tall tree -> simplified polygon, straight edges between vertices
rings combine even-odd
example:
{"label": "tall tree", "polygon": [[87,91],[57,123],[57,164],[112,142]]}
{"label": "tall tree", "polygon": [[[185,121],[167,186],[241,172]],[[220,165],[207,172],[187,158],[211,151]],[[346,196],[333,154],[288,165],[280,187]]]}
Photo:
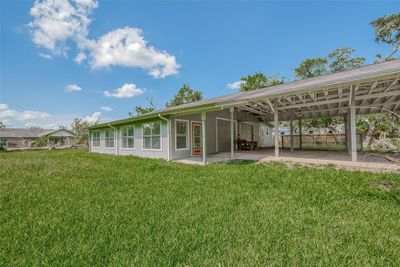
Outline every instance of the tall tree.
{"label": "tall tree", "polygon": [[277,75],[272,77],[267,76],[261,72],[257,72],[252,75],[245,76],[241,78],[242,83],[241,83],[240,87],[240,91],[246,91],[259,89],[267,87],[276,85],[281,84],[283,83],[283,79],[279,78]]}
{"label": "tall tree", "polygon": [[321,75],[335,72],[347,70],[358,67],[362,66],[365,62],[365,58],[361,57],[352,57],[355,50],[349,47],[342,47],[334,50],[325,57],[321,57],[306,59],[295,69],[295,73],[296,77],[302,79],[320,76]]}
{"label": "tall tree", "polygon": [[352,56],[355,51],[355,49],[349,47],[345,47],[343,48],[339,48],[334,50],[327,56],[327,60],[329,63],[329,71],[331,72],[335,72],[347,70],[355,68],[360,67],[364,64],[365,60],[365,58],[361,57],[352,57]]}
{"label": "tall tree", "polygon": [[[153,99],[151,98],[147,98],[148,102],[149,102],[149,106],[145,107],[141,105],[137,105],[135,108],[135,111],[137,116],[152,112],[153,111],[156,109],[156,106]],[[128,112],[129,116],[133,116],[136,115],[131,112]]]}
{"label": "tall tree", "polygon": [[394,58],[394,54],[397,53],[400,47],[400,13],[394,13],[396,14],[386,15],[370,22],[370,24],[374,27],[375,31],[375,41],[378,43],[384,43],[390,45],[392,49],[391,53],[384,58],[378,53],[376,61],[380,62],[383,61],[391,60]]}
{"label": "tall tree", "polygon": [[189,84],[184,84],[179,90],[177,94],[168,102],[166,103],[166,107],[171,107],[181,105],[183,104],[195,102],[203,99],[203,96],[201,91],[197,90],[191,88]]}
{"label": "tall tree", "polygon": [[300,64],[295,70],[295,74],[297,78],[304,79],[319,76],[327,73],[327,66],[328,60],[325,58],[318,57],[316,58],[312,58],[306,59],[302,62]]}
{"label": "tall tree", "polygon": [[1,120],[0,122],[0,128],[5,128],[6,126],[5,125]]}
{"label": "tall tree", "polygon": [[72,123],[71,126],[72,129],[76,136],[76,138],[78,141],[80,143],[88,145],[89,133],[89,129],[88,129],[91,125],[90,123],[80,118],[74,118]]}
{"label": "tall tree", "polygon": [[[299,78],[303,79],[307,78],[316,77],[325,74],[346,70],[361,66],[365,63],[365,58],[359,57],[352,57],[355,50],[349,47],[345,47],[343,48],[339,48],[334,50],[325,57],[321,57],[306,59],[295,69],[295,75]],[[333,131],[335,128],[334,126],[343,122],[342,118],[338,117],[336,118],[319,118],[307,120],[303,122],[305,128],[312,127],[325,127],[329,128]]]}

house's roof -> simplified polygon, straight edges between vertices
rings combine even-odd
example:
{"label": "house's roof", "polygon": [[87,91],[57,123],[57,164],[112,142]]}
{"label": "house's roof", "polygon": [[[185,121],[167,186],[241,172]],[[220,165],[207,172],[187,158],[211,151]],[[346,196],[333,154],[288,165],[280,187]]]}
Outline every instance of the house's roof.
{"label": "house's roof", "polygon": [[94,128],[109,125],[107,124],[116,125],[122,123],[155,117],[160,115],[172,115],[187,110],[204,108],[209,107],[218,107],[247,101],[251,101],[262,98],[271,99],[282,96],[297,94],[306,91],[319,90],[339,85],[346,85],[355,82],[361,82],[376,77],[383,77],[400,73],[400,59],[390,61],[376,64],[372,64],[358,68],[324,75],[320,76],[286,83],[256,90],[231,94],[203,100],[196,102],[190,103],[168,108],[156,110],[141,116],[133,117],[92,126]]}
{"label": "house's roof", "polygon": [[11,138],[11,137],[24,138],[35,138],[45,136],[51,134],[53,134],[61,130],[63,130],[75,135],[75,134],[67,130],[63,129],[36,129],[16,128],[0,128],[0,137]]}

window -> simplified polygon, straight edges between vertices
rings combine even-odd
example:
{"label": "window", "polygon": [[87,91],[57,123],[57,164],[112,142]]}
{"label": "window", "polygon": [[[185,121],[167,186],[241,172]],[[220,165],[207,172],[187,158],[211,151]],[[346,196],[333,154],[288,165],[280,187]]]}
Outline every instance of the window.
{"label": "window", "polygon": [[147,123],[143,124],[143,148],[146,149],[161,149],[161,123],[159,122],[153,122],[151,123]]}
{"label": "window", "polygon": [[108,148],[113,148],[114,146],[114,129],[106,129],[105,132],[105,146]]}
{"label": "window", "polygon": [[188,149],[188,121],[179,120],[175,120],[175,131],[176,141],[175,146],[176,150],[181,150]]}
{"label": "window", "polygon": [[127,127],[121,128],[121,148],[134,148],[134,131],[135,127],[133,126],[129,126]]}
{"label": "window", "polygon": [[94,131],[92,134],[92,147],[96,147],[96,148],[100,147],[100,131]]}

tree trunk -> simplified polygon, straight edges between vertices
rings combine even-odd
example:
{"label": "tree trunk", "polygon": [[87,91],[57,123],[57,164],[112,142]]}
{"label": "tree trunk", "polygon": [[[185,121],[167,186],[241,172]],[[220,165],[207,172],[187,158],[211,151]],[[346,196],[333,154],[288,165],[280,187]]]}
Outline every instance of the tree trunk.
{"label": "tree trunk", "polygon": [[375,128],[376,127],[372,126],[370,127],[369,127],[368,131],[364,139],[362,146],[363,147],[365,148],[370,147],[371,143],[372,145],[373,138],[373,134],[375,130]]}

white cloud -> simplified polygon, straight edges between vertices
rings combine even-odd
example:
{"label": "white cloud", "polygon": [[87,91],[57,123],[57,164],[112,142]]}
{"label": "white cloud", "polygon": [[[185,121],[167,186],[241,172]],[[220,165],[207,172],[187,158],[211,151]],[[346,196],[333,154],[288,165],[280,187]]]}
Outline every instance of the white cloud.
{"label": "white cloud", "polygon": [[78,0],[73,1],[61,0],[36,0],[33,6],[30,10],[30,15],[34,18],[28,25],[32,33],[34,43],[39,46],[47,49],[54,54],[62,54],[66,56],[66,52],[68,49],[67,42],[69,39],[73,39],[79,47],[84,47],[87,42],[88,28],[91,22],[89,16],[92,10],[98,7],[98,2],[94,0]]}
{"label": "white cloud", "polygon": [[[45,48],[54,55],[63,55],[67,58],[67,53],[71,39],[75,43],[79,51],[73,60],[79,64],[90,57],[89,63],[93,69],[107,68],[113,66],[119,66],[144,69],[152,76],[156,78],[162,78],[179,73],[180,66],[176,61],[175,57],[167,52],[150,46],[143,36],[142,30],[134,27],[119,28],[100,37],[96,40],[88,39],[89,27],[91,23],[90,15],[93,10],[99,6],[97,0],[36,0],[29,14],[34,18],[28,25],[32,33],[34,43],[40,47]],[[50,59],[52,55],[42,53],[41,56]]]}
{"label": "white cloud", "polygon": [[240,89],[240,87],[243,82],[243,81],[240,80],[232,83],[228,83],[227,86],[228,88],[233,89]]}
{"label": "white cloud", "polygon": [[51,55],[43,53],[39,53],[39,56],[46,59],[52,59],[53,57]]}
{"label": "white cloud", "polygon": [[27,122],[29,123],[25,123],[24,126],[25,128],[38,127],[45,129],[56,129],[60,127],[61,126],[68,126],[66,125],[59,124],[53,123],[45,123],[31,122]]}
{"label": "white cloud", "polygon": [[131,98],[140,95],[144,93],[144,89],[138,88],[135,84],[131,83],[127,84],[125,84],[121,86],[122,87],[116,89],[112,92],[108,91],[104,91],[104,95],[108,97],[123,98]]}
{"label": "white cloud", "polygon": [[101,116],[101,112],[95,112],[91,115],[87,116],[82,116],[71,114],[50,114],[46,112],[26,110],[24,111],[18,111],[10,108],[5,104],[0,104],[0,120],[8,127],[39,127],[47,129],[58,128],[61,126],[70,127],[71,124],[74,118],[81,118],[86,121],[90,123],[95,123],[103,119]]}
{"label": "white cloud", "polygon": [[24,111],[18,111],[13,109],[9,109],[7,105],[3,104],[1,105],[5,105],[0,109],[0,120],[6,120],[8,121],[13,120],[22,121],[35,119],[42,118],[47,118],[51,115],[45,112],[40,112],[28,110]]}
{"label": "white cloud", "polygon": [[68,92],[78,92],[82,90],[82,88],[76,84],[70,84],[72,85],[68,85],[65,87],[65,91]]}
{"label": "white cloud", "polygon": [[75,62],[79,64],[87,58],[86,54],[82,52],[80,52],[74,59]]}
{"label": "white cloud", "polygon": [[113,111],[113,108],[109,106],[101,106],[100,109],[104,111],[110,112]]}
{"label": "white cloud", "polygon": [[94,112],[92,115],[88,116],[87,116],[83,119],[89,123],[93,124],[98,122],[101,118],[101,112]]}
{"label": "white cloud", "polygon": [[141,29],[130,27],[122,28],[110,32],[101,37],[91,48],[91,64],[93,68],[102,68],[114,65],[129,67],[136,67],[148,70],[148,74],[156,78],[163,78],[170,75],[177,74],[180,66],[176,62],[175,56],[171,55],[165,51],[160,51],[151,46],[148,46],[147,42],[142,35]]}

